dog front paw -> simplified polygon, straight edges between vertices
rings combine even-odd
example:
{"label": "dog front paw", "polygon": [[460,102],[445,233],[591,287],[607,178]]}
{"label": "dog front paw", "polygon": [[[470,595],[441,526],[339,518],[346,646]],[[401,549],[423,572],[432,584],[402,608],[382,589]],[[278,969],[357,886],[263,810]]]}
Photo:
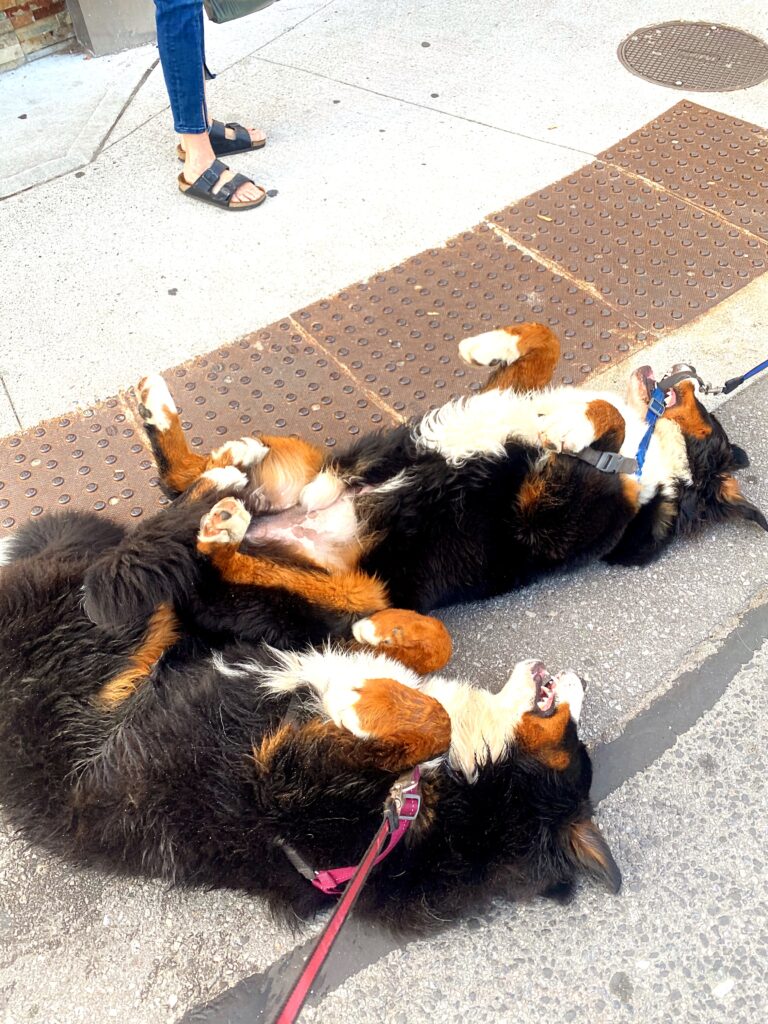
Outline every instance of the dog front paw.
{"label": "dog front paw", "polygon": [[518,360],[520,356],[519,343],[520,335],[512,330],[502,328],[486,332],[465,339],[459,343],[459,355],[467,363],[483,366],[491,366],[499,364],[508,365]]}
{"label": "dog front paw", "polygon": [[450,659],[452,652],[452,642],[447,629],[440,620],[411,611],[399,609],[385,609],[355,623],[352,628],[353,636],[358,642],[375,648],[421,674],[427,674],[443,668]]}
{"label": "dog front paw", "polygon": [[270,449],[257,438],[249,437],[244,437],[240,439],[227,442],[212,452],[209,458],[209,464],[218,467],[234,466],[246,469],[262,462],[269,453]]}

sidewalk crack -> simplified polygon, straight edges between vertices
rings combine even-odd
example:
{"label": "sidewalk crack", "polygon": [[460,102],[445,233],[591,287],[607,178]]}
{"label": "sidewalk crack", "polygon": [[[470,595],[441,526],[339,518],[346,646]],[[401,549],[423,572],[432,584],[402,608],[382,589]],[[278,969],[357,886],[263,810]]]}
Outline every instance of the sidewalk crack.
{"label": "sidewalk crack", "polygon": [[4,377],[0,376],[0,385],[8,401],[10,407],[19,429],[24,430],[23,425],[17,411]]}

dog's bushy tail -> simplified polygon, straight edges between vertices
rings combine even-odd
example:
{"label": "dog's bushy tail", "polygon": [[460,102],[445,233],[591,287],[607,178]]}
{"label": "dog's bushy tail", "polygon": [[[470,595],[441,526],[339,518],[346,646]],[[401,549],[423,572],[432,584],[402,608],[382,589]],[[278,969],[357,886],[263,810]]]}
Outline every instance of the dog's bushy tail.
{"label": "dog's bushy tail", "polygon": [[116,547],[105,553],[89,568],[84,581],[84,607],[90,619],[101,626],[114,627],[143,620],[155,610],[160,603],[183,604],[199,584],[200,559],[196,551],[196,540],[201,514],[207,507],[196,502],[180,502],[150,519],[129,535]]}
{"label": "dog's bushy tail", "polygon": [[11,564],[23,559],[43,554],[50,558],[79,559],[88,556],[96,557],[107,549],[116,547],[123,539],[126,532],[119,525],[95,513],[71,511],[53,513],[29,521],[0,543],[0,565]]}

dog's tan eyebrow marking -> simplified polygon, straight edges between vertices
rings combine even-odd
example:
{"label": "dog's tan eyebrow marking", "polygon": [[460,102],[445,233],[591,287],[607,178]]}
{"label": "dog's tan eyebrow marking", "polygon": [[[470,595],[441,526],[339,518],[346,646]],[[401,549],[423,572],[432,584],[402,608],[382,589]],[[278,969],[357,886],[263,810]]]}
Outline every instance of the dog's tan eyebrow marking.
{"label": "dog's tan eyebrow marking", "polygon": [[700,440],[712,434],[712,427],[703,417],[695,397],[695,387],[692,381],[685,381],[677,386],[679,401],[664,413],[664,418],[674,421],[686,435]]}
{"label": "dog's tan eyebrow marking", "polygon": [[179,638],[180,632],[178,619],[169,605],[161,604],[151,616],[146,630],[138,648],[129,658],[128,667],[101,686],[93,701],[104,710],[112,709],[118,706],[132,694],[149,675],[152,669],[164,652]]}

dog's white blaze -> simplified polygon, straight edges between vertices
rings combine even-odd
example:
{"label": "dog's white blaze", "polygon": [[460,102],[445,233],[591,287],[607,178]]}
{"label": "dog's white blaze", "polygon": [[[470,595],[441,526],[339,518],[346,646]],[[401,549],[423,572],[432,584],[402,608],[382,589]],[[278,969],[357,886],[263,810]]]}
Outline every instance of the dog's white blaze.
{"label": "dog's white blaze", "polygon": [[496,360],[508,364],[515,362],[520,356],[519,345],[520,335],[508,333],[500,328],[464,339],[459,345],[459,353],[461,358],[468,363],[487,366]]}
{"label": "dog's white blaze", "polygon": [[144,422],[155,427],[161,432],[167,430],[170,426],[169,414],[177,414],[177,408],[166,383],[161,375],[152,373],[143,379],[141,393],[142,404],[150,415]]}
{"label": "dog's white blaze", "polygon": [[229,454],[234,465],[248,467],[260,463],[271,450],[256,438],[244,437],[240,439],[228,442],[215,450],[211,454],[212,458],[217,459]]}

